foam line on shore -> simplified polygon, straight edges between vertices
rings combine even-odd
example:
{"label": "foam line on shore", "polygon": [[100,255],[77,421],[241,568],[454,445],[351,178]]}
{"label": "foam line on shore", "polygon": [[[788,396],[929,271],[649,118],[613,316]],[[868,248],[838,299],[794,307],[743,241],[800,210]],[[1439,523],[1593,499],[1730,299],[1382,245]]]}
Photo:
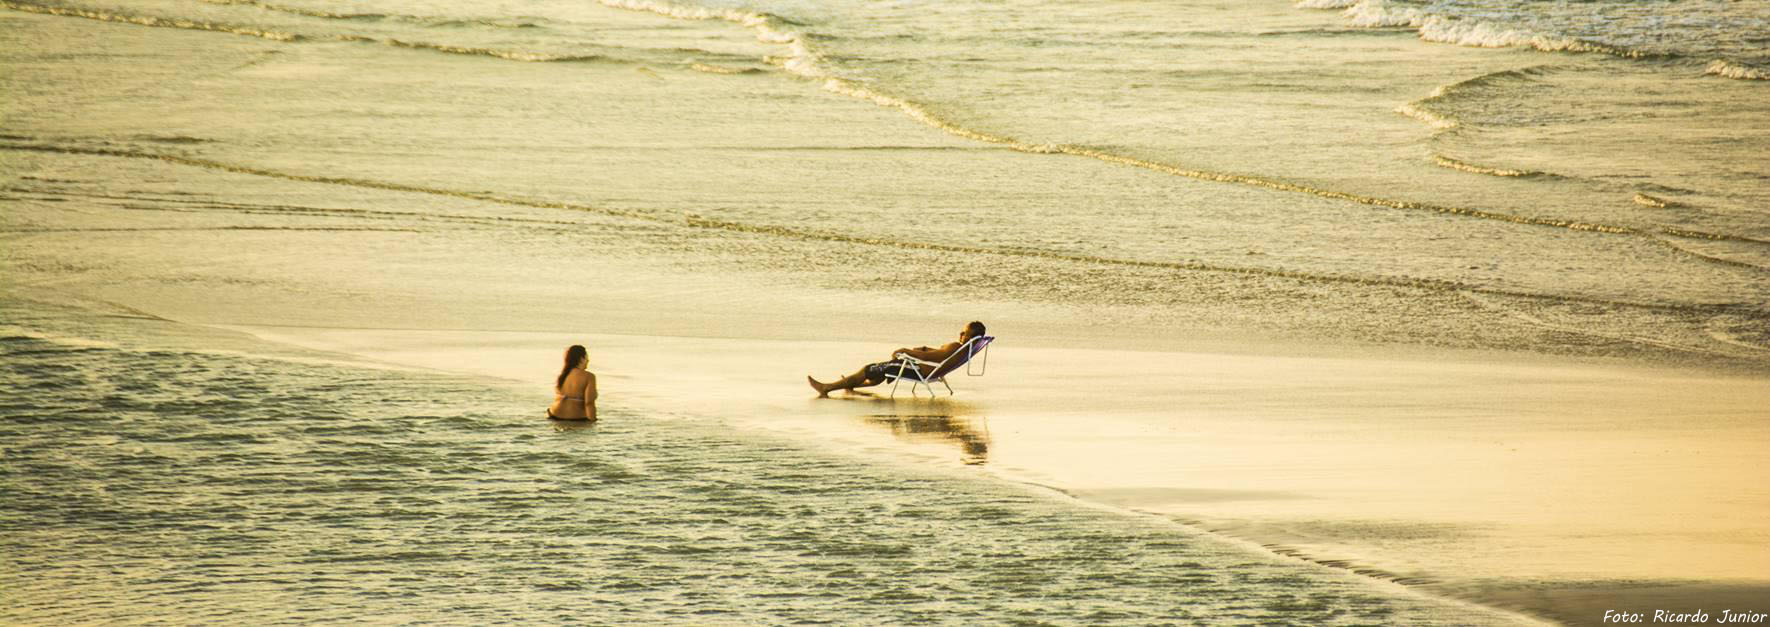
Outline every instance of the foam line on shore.
{"label": "foam line on shore", "polygon": [[1770,69],[1745,65],[1724,59],[1716,59],[1705,66],[1704,74],[1739,80],[1770,80]]}
{"label": "foam line on shore", "polygon": [[1531,326],[1564,333],[1605,339],[1613,341],[1645,345],[1676,352],[1709,355],[1719,357],[1731,357],[1732,355],[1713,349],[1676,343],[1639,335],[1623,335],[1601,332],[1586,326],[1576,326],[1553,323],[1514,308],[1502,305],[1482,296],[1490,294],[1470,290],[1460,293],[1463,297],[1479,307],[1520,321]]}
{"label": "foam line on shore", "polygon": [[130,203],[148,202],[186,205],[194,208],[186,209],[133,205],[122,205],[127,208],[140,210],[190,212],[208,210],[247,214],[274,215],[296,215],[358,219],[439,221],[487,225],[508,224],[535,224],[539,225],[581,227],[585,223],[562,220],[548,220],[502,216],[464,216],[350,208],[330,208],[289,205],[267,205],[219,201],[128,196],[54,190],[37,190],[15,187],[7,187],[0,190],[18,193],[29,193],[123,201]]}
{"label": "foam line on shore", "polygon": [[1199,272],[1261,276],[1311,282],[1429,290],[1443,292],[1465,292],[1566,303],[1582,303],[1651,310],[1715,313],[1740,310],[1745,304],[1645,303],[1567,294],[1548,294],[1481,286],[1440,279],[1408,277],[1340,275],[1280,269],[1213,264],[1196,261],[1158,261],[1125,259],[1039,250],[997,248],[898,240],[774,225],[762,225],[710,219],[692,215],[678,219],[651,212],[601,207],[586,204],[521,198],[482,192],[447,189],[373,180],[299,174],[183,156],[121,149],[34,145],[0,144],[0,149],[63,154],[145,159],[204,169],[294,181],[443,196],[515,206],[586,212],[684,228],[698,228],[812,241],[955,253],[1027,257],[1082,263]]}
{"label": "foam line on shore", "polygon": [[1475,164],[1435,154],[1432,158],[1433,163],[1441,167],[1482,175],[1506,178],[1528,178],[1551,177],[1556,176],[1546,172],[1487,166]]}
{"label": "foam line on shore", "polygon": [[269,3],[253,0],[201,0],[211,4],[235,6],[250,6],[265,10],[326,19],[353,20],[362,20],[381,19],[389,16],[382,13],[337,13]]}
{"label": "foam line on shore", "polygon": [[[1575,37],[1550,35],[1479,20],[1449,18],[1411,7],[1392,8],[1383,0],[1360,0],[1344,4],[1342,15],[1356,26],[1371,27],[1406,27],[1415,29],[1420,40],[1482,48],[1527,47],[1546,52],[1597,53],[1632,59],[1666,57],[1670,55],[1601,43]],[[1337,6],[1322,6],[1321,8],[1341,8]]]}
{"label": "foam line on shore", "polygon": [[537,21],[546,21],[541,18],[524,17],[519,21],[507,21],[492,19],[462,19],[379,13],[340,13],[265,2],[258,0],[201,0],[210,4],[253,7],[267,11],[331,20],[356,21],[395,20],[427,26],[448,26],[469,25],[499,28],[538,28]]}
{"label": "foam line on shore", "polygon": [[1405,103],[1394,109],[1398,113],[1416,119],[1442,133],[1463,126],[1461,121],[1436,109],[1433,105],[1477,89],[1507,80],[1530,80],[1552,69],[1550,65],[1534,65],[1525,67],[1491,72],[1434,88],[1425,98]]}
{"label": "foam line on shore", "polygon": [[1443,583],[1430,577],[1407,576],[1345,560],[1321,558],[1300,549],[1277,543],[1265,542],[1224,529],[1216,528],[1199,520],[1095,500],[1075,491],[1030,478],[1001,474],[1002,479],[1034,489],[1045,491],[1083,506],[1156,521],[1225,541],[1257,553],[1272,555],[1317,567],[1352,573],[1380,585],[1391,586],[1397,591],[1458,604],[1488,612],[1497,612],[1521,623],[1536,625],[1554,625],[1543,618],[1511,608],[1486,603],[1482,599],[1446,593],[1426,588]]}
{"label": "foam line on shore", "polygon": [[[1057,154],[1075,156],[1187,178],[1288,192],[1393,209],[1419,211],[1524,225],[1623,235],[1640,236],[1650,232],[1624,225],[1524,215],[1371,196],[1310,186],[1268,177],[1195,169],[1076,145],[1029,142],[1003,135],[974,130],[946,120],[921,104],[878,91],[859,82],[830,75],[821,68],[821,58],[807,47],[801,34],[780,27],[788,22],[772,15],[734,10],[691,9],[635,0],[604,0],[605,6],[651,12],[680,19],[724,20],[755,29],[761,41],[789,46],[793,53],[789,58],[772,60],[793,75],[820,80],[823,89],[901,111],[913,120],[955,136],[1031,154]],[[326,39],[337,41],[380,43],[394,46],[457,54],[484,56],[522,62],[626,62],[620,59],[596,55],[560,56],[529,52],[466,47],[339,34]],[[119,16],[0,0],[7,7],[22,11],[81,17],[101,20],[246,34],[284,41],[317,39],[296,34],[231,27],[217,24]],[[1659,228],[1658,233],[1679,237],[1733,241],[1770,246],[1770,241],[1728,234],[1711,233],[1685,229]],[[1444,128],[1456,125],[1452,120]]]}
{"label": "foam line on shore", "polygon": [[293,33],[179,18],[161,18],[149,16],[130,15],[68,7],[38,5],[5,0],[0,6],[17,11],[64,17],[75,17],[99,21],[154,27],[220,32],[284,42],[293,42],[309,38]]}
{"label": "foam line on shore", "polygon": [[[683,7],[644,0],[601,0],[606,6],[692,20],[723,20],[755,30],[760,41],[788,46],[792,56],[775,61],[791,74],[818,81],[825,90],[898,110],[919,123],[961,138],[998,145],[1024,153],[1070,155],[1192,179],[1248,186],[1394,209],[1420,211],[1533,226],[1634,236],[1648,235],[1651,231],[1624,225],[1522,215],[1470,208],[1384,198],[1303,185],[1267,177],[1195,169],[1076,145],[1029,142],[1012,137],[968,128],[939,116],[925,105],[885,93],[857,81],[839,77],[823,68],[823,59],[805,43],[806,37],[783,26],[785,21],[768,13]],[[1418,104],[1455,93],[1459,90],[1508,77],[1528,77],[1544,71],[1547,66],[1534,66],[1484,75],[1439,88],[1428,99],[1411,104]],[[1770,242],[1741,236],[1676,229],[1658,229],[1659,233],[1672,236],[1735,241],[1770,246]],[[1455,127],[1455,121],[1444,119],[1443,128]]]}
{"label": "foam line on shore", "polygon": [[143,26],[225,33],[287,43],[322,41],[379,44],[402,48],[471,56],[480,56],[520,62],[561,63],[581,62],[642,63],[636,60],[596,54],[564,55],[530,51],[475,47],[345,34],[313,35],[277,30],[181,18],[165,18],[142,15],[135,15],[69,7],[39,5],[8,0],[0,0],[0,6],[22,12]]}
{"label": "foam line on shore", "polygon": [[238,225],[234,226],[200,227],[126,227],[111,228],[105,227],[75,228],[40,228],[0,229],[0,234],[82,233],[87,232],[182,232],[205,231],[305,231],[332,232],[395,232],[416,233],[423,232],[417,229],[381,227],[336,227],[314,226],[268,226]]}
{"label": "foam line on shore", "polygon": [[[1387,0],[1297,0],[1293,5],[1299,9],[1337,9],[1352,26],[1364,28],[1405,28],[1413,30],[1421,41],[1479,48],[1498,48],[1521,47],[1552,53],[1582,53],[1599,54],[1631,60],[1664,60],[1695,66],[1705,57],[1689,51],[1683,52],[1608,43],[1578,36],[1547,33],[1482,19],[1434,14],[1429,7],[1394,6]],[[1737,80],[1770,80],[1770,69],[1759,65],[1726,58],[1715,58],[1700,69],[1703,74]]]}
{"label": "foam line on shore", "polygon": [[1653,237],[1652,240],[1678,253],[1710,263],[1744,269],[1753,271],[1770,273],[1770,267],[1710,255],[1690,250],[1680,246],[1673,242],[1661,237]]}

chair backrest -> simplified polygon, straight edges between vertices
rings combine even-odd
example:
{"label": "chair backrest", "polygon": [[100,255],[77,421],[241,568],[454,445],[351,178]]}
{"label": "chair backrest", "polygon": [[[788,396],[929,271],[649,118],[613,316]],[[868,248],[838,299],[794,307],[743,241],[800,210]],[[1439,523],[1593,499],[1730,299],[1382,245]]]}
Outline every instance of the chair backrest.
{"label": "chair backrest", "polygon": [[993,336],[980,336],[969,340],[930,374],[926,379],[931,381],[938,379],[964,365],[977,355],[983,352],[994,338]]}

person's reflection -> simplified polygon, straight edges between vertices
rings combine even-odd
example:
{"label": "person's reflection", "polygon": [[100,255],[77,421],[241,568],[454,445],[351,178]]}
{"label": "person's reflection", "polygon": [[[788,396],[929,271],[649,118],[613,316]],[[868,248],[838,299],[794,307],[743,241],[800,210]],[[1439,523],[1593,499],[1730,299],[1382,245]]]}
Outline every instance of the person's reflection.
{"label": "person's reflection", "polygon": [[565,432],[581,430],[591,430],[595,429],[597,423],[595,421],[573,420],[550,420],[548,421],[556,432]]}
{"label": "person's reflection", "polygon": [[[967,416],[961,407],[919,408],[922,413],[871,414],[864,417],[867,423],[885,427],[900,438],[915,442],[933,442],[952,441],[959,445],[961,452],[961,462],[970,465],[980,465],[987,462],[990,440],[986,420],[979,416],[974,418]],[[930,409],[937,411],[951,409],[949,413],[930,413]]]}

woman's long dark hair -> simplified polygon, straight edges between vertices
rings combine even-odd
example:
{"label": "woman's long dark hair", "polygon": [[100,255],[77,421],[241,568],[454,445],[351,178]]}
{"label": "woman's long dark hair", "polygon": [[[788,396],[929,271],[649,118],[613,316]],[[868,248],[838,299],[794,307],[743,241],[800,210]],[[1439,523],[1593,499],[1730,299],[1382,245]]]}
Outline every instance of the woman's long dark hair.
{"label": "woman's long dark hair", "polygon": [[587,355],[587,351],[585,347],[581,345],[572,345],[566,350],[564,358],[564,365],[556,381],[556,390],[561,390],[566,379],[569,374]]}

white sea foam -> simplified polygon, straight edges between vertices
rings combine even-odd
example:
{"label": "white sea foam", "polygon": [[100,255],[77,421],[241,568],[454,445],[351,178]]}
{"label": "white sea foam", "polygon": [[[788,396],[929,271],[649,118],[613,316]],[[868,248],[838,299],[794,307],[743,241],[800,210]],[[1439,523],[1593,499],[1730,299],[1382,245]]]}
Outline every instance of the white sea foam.
{"label": "white sea foam", "polygon": [[783,68],[791,74],[818,81],[825,90],[901,111],[917,121],[957,136],[976,141],[1005,145],[1024,152],[1047,153],[1058,152],[1054,146],[1028,143],[1007,137],[986,133],[963,127],[940,117],[923,105],[876,90],[853,78],[841,76],[829,69],[821,56],[807,44],[803,34],[786,26],[784,21],[774,15],[730,9],[715,9],[685,6],[641,0],[600,0],[606,6],[629,10],[650,12],[681,19],[700,20],[721,20],[744,26],[754,31],[759,41],[785,46],[790,54],[766,57],[765,61]]}
{"label": "white sea foam", "polygon": [[1439,114],[1427,108],[1421,103],[1425,101],[1403,103],[1394,110],[1398,113],[1416,119],[1436,129],[1450,129],[1459,125],[1455,119]]}
{"label": "white sea foam", "polygon": [[364,19],[385,17],[385,15],[377,13],[337,13],[262,2],[258,0],[202,0],[212,4],[250,6],[267,10],[328,19]]}
{"label": "white sea foam", "polygon": [[548,62],[575,62],[606,61],[611,59],[596,55],[559,55],[523,50],[506,50],[439,44],[423,42],[411,42],[394,39],[376,40],[361,37],[360,41],[376,41],[395,47],[442,52],[453,54],[485,56],[513,61],[543,63]]}
{"label": "white sea foam", "polygon": [[486,48],[394,39],[385,39],[351,34],[311,35],[183,18],[125,14],[95,10],[0,1],[0,6],[20,11],[65,17],[76,17],[99,21],[132,24],[143,26],[227,33],[285,42],[314,41],[331,41],[361,43],[379,43],[395,47],[465,55],[483,56],[522,62],[567,62],[622,61],[614,58],[597,55],[553,54],[535,51]]}
{"label": "white sea foam", "polygon": [[[1489,73],[1449,84],[1438,86],[1425,98],[1400,105],[1394,111],[1423,122],[1437,129],[1449,129],[1459,126],[1461,122],[1449,115],[1434,109],[1431,105],[1453,97],[1458,94],[1492,84],[1502,79],[1527,79],[1543,72],[1547,66],[1540,65]],[[1439,163],[1441,166],[1462,169],[1467,168]]]}
{"label": "white sea foam", "polygon": [[696,20],[720,20],[743,26],[753,31],[760,42],[785,46],[790,53],[783,57],[769,57],[769,61],[792,73],[809,78],[824,78],[828,76],[819,56],[805,43],[803,34],[789,27],[784,20],[767,13],[740,10],[688,6],[644,0],[600,0],[604,6],[626,10],[648,12],[679,19]]}
{"label": "white sea foam", "polygon": [[1297,8],[1316,9],[1341,9],[1350,7],[1358,3],[1359,0],[1297,0],[1294,4]]}
{"label": "white sea foam", "polygon": [[1753,67],[1736,63],[1723,59],[1717,59],[1708,64],[1705,70],[1706,74],[1734,79],[1749,80],[1770,80],[1770,68]]}
{"label": "white sea foam", "polygon": [[1546,34],[1527,29],[1511,27],[1488,21],[1443,16],[1429,13],[1415,7],[1393,7],[1384,0],[1360,0],[1346,8],[1343,15],[1355,25],[1366,27],[1407,27],[1416,29],[1421,40],[1474,47],[1498,48],[1505,47],[1528,47],[1549,52],[1593,52],[1631,58],[1649,56],[1639,51],[1583,40],[1578,38]]}
{"label": "white sea foam", "polygon": [[725,66],[713,65],[696,62],[690,64],[689,68],[695,71],[706,73],[728,75],[754,73],[764,71],[754,68],[730,67]]}
{"label": "white sea foam", "polygon": [[[4,575],[9,603],[0,608],[0,623],[200,621],[220,606],[250,622],[340,622],[368,614],[444,620],[462,613],[458,589],[412,584],[469,575],[484,598],[473,611],[517,623],[592,614],[629,601],[635,589],[678,592],[624,614],[634,622],[655,623],[716,612],[726,622],[748,623],[789,616],[890,624],[918,622],[936,614],[977,622],[1008,620],[1083,623],[1114,615],[1157,622],[1237,607],[1249,621],[1282,622],[1300,616],[1292,601],[1301,589],[1320,596],[1304,617],[1367,615],[1409,624],[1485,623],[1506,618],[1502,612],[1399,590],[1387,594],[1360,578],[1269,554],[1253,543],[1202,533],[1160,517],[1133,515],[989,476],[903,462],[931,444],[974,464],[988,461],[993,443],[983,418],[927,407],[833,418],[827,404],[786,415],[793,425],[845,423],[839,440],[746,427],[784,419],[768,408],[711,414],[609,394],[595,427],[542,423],[536,396],[487,378],[372,369],[341,362],[265,362],[258,355],[286,350],[252,343],[250,355],[185,351],[153,340],[166,324],[129,324],[94,316],[43,322],[151,347],[152,351],[82,350],[17,336],[0,341],[0,386],[29,391],[0,406],[0,439],[7,464],[0,477],[9,524],[116,537],[105,543],[41,542],[0,534],[0,549],[34,576]],[[233,582],[283,572],[304,573],[289,589],[308,601],[304,607]],[[103,581],[61,564],[99,563],[126,572],[176,570],[179,576]],[[879,603],[881,585],[907,591],[931,584],[944,594]],[[1052,562],[1104,586],[1084,586],[1040,574]],[[561,542],[588,525],[609,549]],[[228,335],[181,327],[174,332],[209,342],[236,341]],[[979,538],[1014,550],[976,561]],[[508,359],[476,348],[463,353],[480,364]],[[733,588],[769,603],[732,603]],[[911,574],[899,567],[908,555],[927,567]],[[0,310],[19,311],[22,303],[0,301]]]}
{"label": "white sea foam", "polygon": [[1455,159],[1441,155],[1433,155],[1432,159],[1435,165],[1442,167],[1481,175],[1501,177],[1530,177],[1543,175],[1544,173],[1537,171],[1479,165]]}
{"label": "white sea foam", "polygon": [[1636,193],[1632,199],[1636,204],[1656,208],[1667,208],[1674,205],[1670,201],[1643,193]]}
{"label": "white sea foam", "polygon": [[1348,5],[1342,15],[1348,19],[1356,26],[1374,27],[1417,26],[1427,19],[1428,15],[1414,8],[1392,8],[1381,0],[1359,0]]}
{"label": "white sea foam", "polygon": [[302,36],[284,32],[180,18],[163,18],[150,16],[118,14],[100,10],[92,10],[69,7],[38,5],[6,1],[0,5],[18,11],[67,17],[78,17],[100,21],[134,24],[144,26],[222,32],[279,41],[298,41]]}

